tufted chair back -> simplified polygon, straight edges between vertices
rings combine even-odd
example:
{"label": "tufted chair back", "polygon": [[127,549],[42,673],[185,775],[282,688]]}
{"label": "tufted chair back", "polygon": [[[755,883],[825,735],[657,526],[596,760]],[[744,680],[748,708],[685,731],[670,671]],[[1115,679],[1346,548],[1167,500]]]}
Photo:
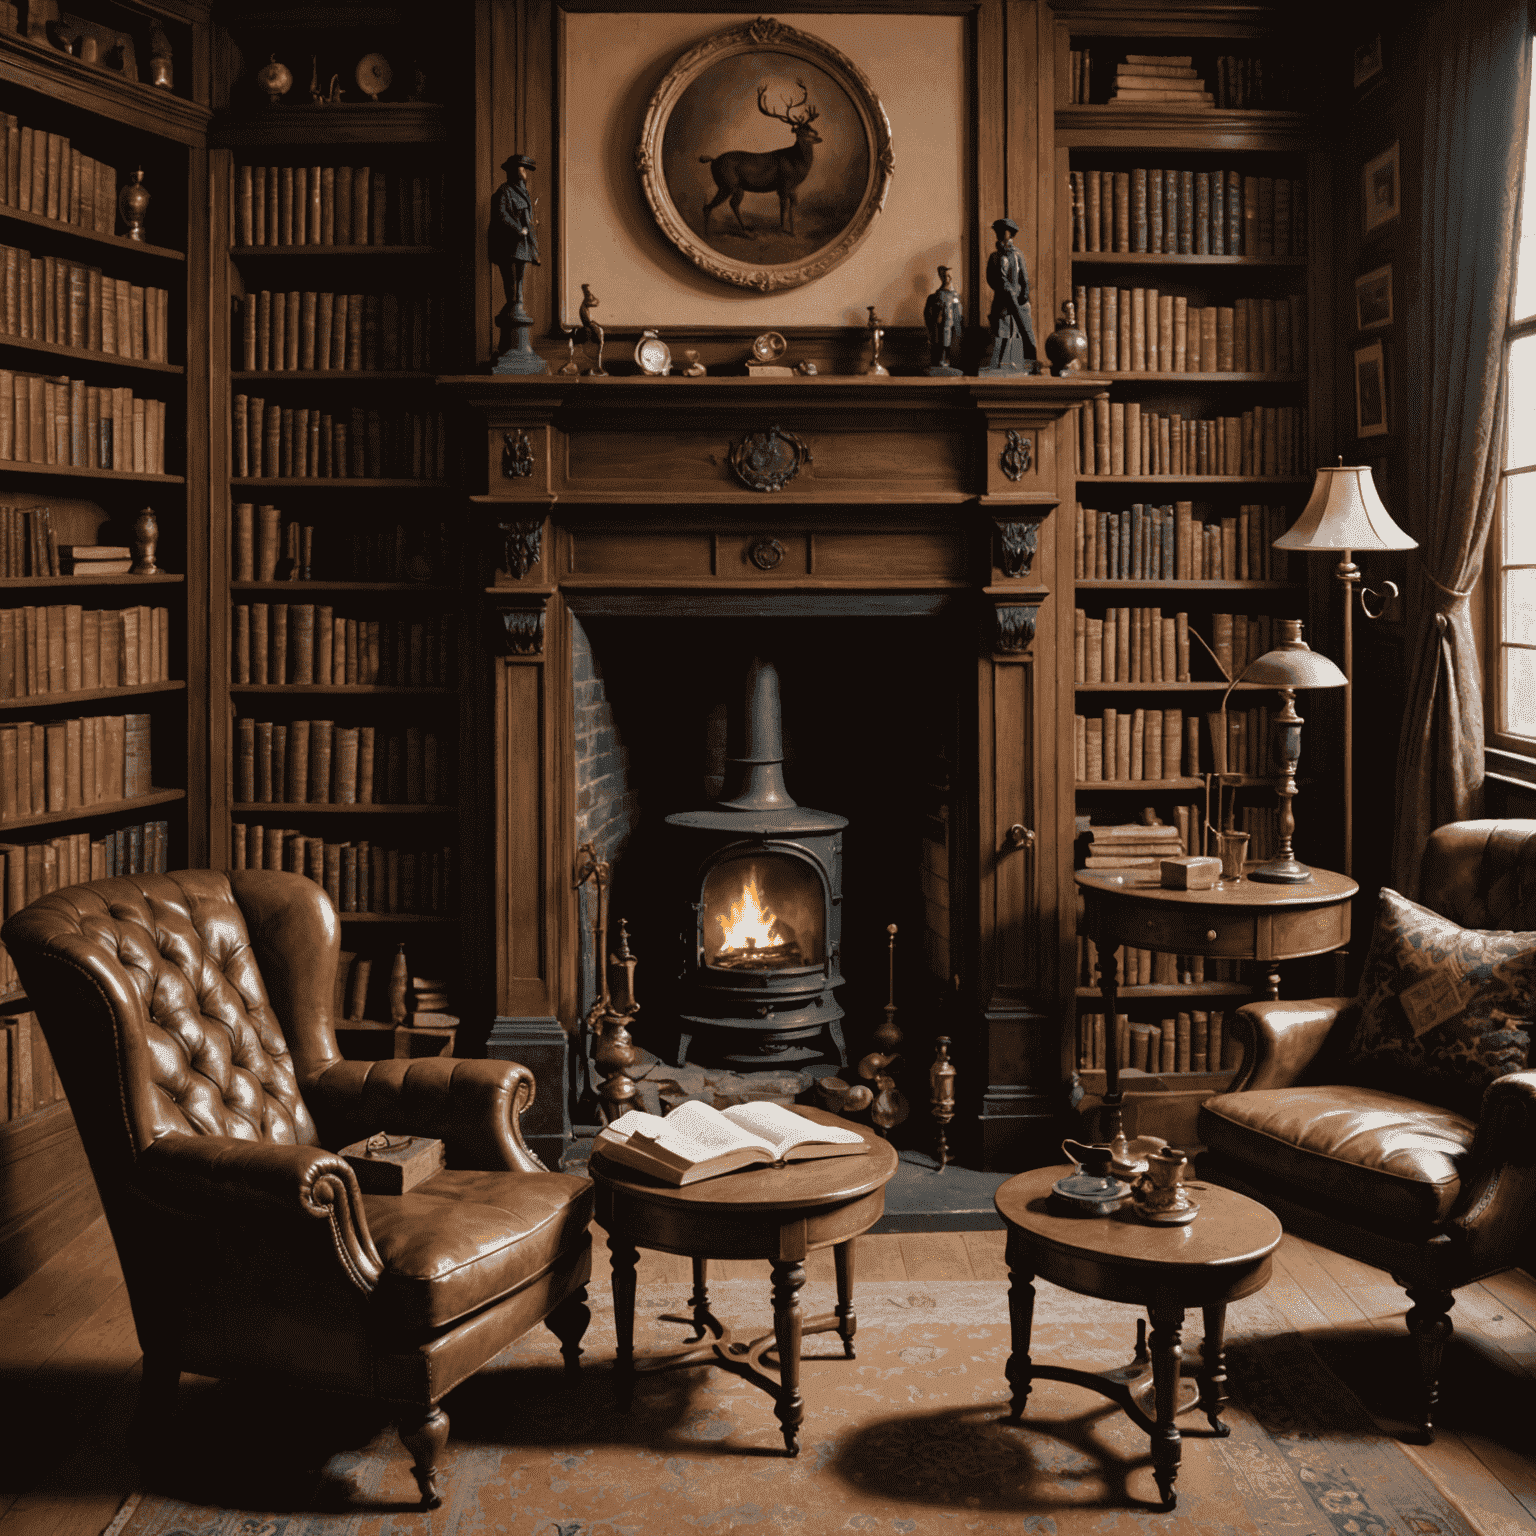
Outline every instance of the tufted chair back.
{"label": "tufted chair back", "polygon": [[1450,823],[1435,830],[1428,839],[1421,861],[1420,891],[1423,902],[1464,928],[1524,931],[1536,930],[1536,820],[1488,819]]}

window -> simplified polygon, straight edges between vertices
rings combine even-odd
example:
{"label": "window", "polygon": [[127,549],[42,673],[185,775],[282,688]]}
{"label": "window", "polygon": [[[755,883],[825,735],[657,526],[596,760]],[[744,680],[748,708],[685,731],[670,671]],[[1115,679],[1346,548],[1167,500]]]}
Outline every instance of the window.
{"label": "window", "polygon": [[1507,333],[1507,444],[1502,478],[1500,513],[1493,540],[1496,578],[1491,584],[1494,610],[1491,631],[1496,647],[1489,745],[1529,753],[1536,748],[1536,158],[1528,137],[1510,321]]}

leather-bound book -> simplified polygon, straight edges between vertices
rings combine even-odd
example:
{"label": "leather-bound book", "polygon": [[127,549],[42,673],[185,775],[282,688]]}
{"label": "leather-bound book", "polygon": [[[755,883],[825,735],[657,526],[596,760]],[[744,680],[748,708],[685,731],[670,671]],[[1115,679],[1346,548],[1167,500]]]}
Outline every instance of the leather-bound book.
{"label": "leather-bound book", "polygon": [[135,359],[143,360],[145,356],[144,338],[145,334],[145,290],[141,285],[129,283],[128,287],[129,301],[129,324],[130,350],[129,355]]}
{"label": "leather-bound book", "polygon": [[1119,291],[1111,286],[1103,289],[1102,310],[1101,360],[1103,372],[1118,372],[1121,366],[1118,347],[1119,335]]}
{"label": "leather-bound book", "polygon": [[253,579],[263,582],[274,581],[281,547],[281,513],[274,504],[261,504],[257,510],[257,527]]}
{"label": "leather-bound book", "polygon": [[321,166],[310,166],[307,171],[307,215],[305,229],[305,243],[312,245],[327,243],[323,238],[324,199]]}
{"label": "leather-bound book", "polygon": [[[366,1017],[366,1006],[369,982],[371,977],[372,961],[370,957],[359,956],[352,968],[346,1016],[348,1020],[360,1020]],[[367,866],[363,857],[364,849],[358,848],[359,877]],[[355,910],[368,910],[360,898]],[[359,898],[363,895],[360,889]]]}
{"label": "leather-bound book", "polygon": [[329,334],[329,358],[328,367],[333,370],[340,370],[347,367],[347,349],[350,320],[349,315],[350,310],[349,295],[338,293],[333,296]]}
{"label": "leather-bound book", "polygon": [[290,166],[278,167],[278,215],[276,244],[283,246],[292,246],[294,242],[294,169]]}
{"label": "leather-bound book", "polygon": [[354,173],[352,168],[344,166],[335,169],[334,245],[346,246],[353,243],[352,225]]}
{"label": "leather-bound book", "polygon": [[329,370],[332,366],[333,331],[336,295],[328,291],[320,291],[315,296],[315,315],[313,331],[313,356],[307,366],[320,370]]}
{"label": "leather-bound book", "polygon": [[[285,370],[286,364],[287,292],[280,290],[268,292],[266,296],[269,320],[266,367],[272,370]],[[260,320],[258,316],[258,329],[260,329]]]}
{"label": "leather-bound book", "polygon": [[294,192],[294,233],[293,244],[301,246],[310,243],[308,238],[309,186],[308,168],[303,166],[293,168]]}
{"label": "leather-bound book", "polygon": [[85,267],[74,263],[65,264],[66,310],[64,318],[64,335],[59,338],[69,345],[84,348],[87,344],[87,271]]}
{"label": "leather-bound book", "polygon": [[290,606],[285,603],[272,603],[271,608],[272,634],[269,661],[270,681],[275,684],[287,684],[290,680],[288,668],[289,634],[288,612]]}
{"label": "leather-bound book", "polygon": [[1274,299],[1265,297],[1259,301],[1259,312],[1260,371],[1269,374],[1277,371],[1276,326],[1276,305]]}
{"label": "leather-bound book", "polygon": [[252,603],[250,607],[250,684],[263,685],[275,680],[271,675],[269,618],[271,609],[267,603]]}
{"label": "leather-bound book", "polygon": [[382,804],[405,804],[405,744],[399,732],[391,732],[384,741],[384,775]]}
{"label": "leather-bound book", "polygon": [[62,616],[63,688],[77,691],[85,686],[83,679],[83,609],[78,605],[69,604],[55,609],[55,614]]}
{"label": "leather-bound book", "polygon": [[232,609],[232,656],[231,660],[232,682],[237,685],[249,684],[254,681],[251,669],[251,617],[249,605],[237,604]]}
{"label": "leather-bound book", "polygon": [[335,245],[336,183],[336,169],[330,165],[311,169],[312,180],[318,174],[319,198],[319,226],[318,243],[329,246]]}
{"label": "leather-bound book", "polygon": [[321,437],[321,414],[317,409],[311,408],[305,412],[304,454],[305,467],[304,472],[308,477],[319,477],[322,471],[323,453]]}
{"label": "leather-bound book", "polygon": [[1102,287],[1092,285],[1087,288],[1085,309],[1082,313],[1089,344],[1088,369],[1092,372],[1102,371]]}
{"label": "leather-bound book", "polygon": [[366,725],[358,728],[356,803],[361,804],[374,804],[375,726]]}
{"label": "leather-bound book", "polygon": [[1285,374],[1294,371],[1291,325],[1291,309],[1288,301],[1272,301],[1274,333],[1274,358],[1275,368],[1278,373]]}
{"label": "leather-bound book", "polygon": [[285,800],[294,804],[306,803],[309,798],[311,769],[312,721],[296,720],[289,724],[287,738]]}
{"label": "leather-bound book", "polygon": [[256,722],[251,716],[240,716],[236,722],[235,799],[237,803],[254,803],[257,798],[256,760]]}
{"label": "leather-bound book", "polygon": [[1148,170],[1144,167],[1138,167],[1129,172],[1130,188],[1130,221],[1128,250],[1136,252],[1148,251],[1149,233]]}
{"label": "leather-bound book", "polygon": [[[62,172],[68,140],[62,135],[49,132],[46,136],[46,158],[34,174],[33,197],[33,212],[43,211],[48,219],[60,220],[62,212],[67,210],[67,202],[61,207],[61,190]],[[43,209],[39,209],[38,191],[41,186]]]}
{"label": "leather-bound book", "polygon": [[34,146],[35,131],[29,126],[20,126],[19,131],[19,146],[17,162],[17,178],[14,184],[16,188],[13,205],[22,211],[32,211],[31,187],[32,183],[32,167],[35,155]]}
{"label": "leather-bound book", "polygon": [[64,722],[60,721],[44,726],[45,797],[44,808],[47,812],[67,810],[65,762],[66,753],[65,742],[66,727]]}
{"label": "leather-bound book", "polygon": [[359,727],[336,727],[333,733],[331,751],[331,783],[328,798],[338,804],[357,804],[357,789],[359,734]]}
{"label": "leather-bound book", "polygon": [[253,246],[263,246],[269,243],[267,215],[268,197],[268,168],[264,166],[251,166],[250,170],[252,191],[252,218],[249,244]]}
{"label": "leather-bound book", "polygon": [[280,353],[275,363],[273,348],[273,293],[269,290],[263,289],[247,296],[246,303],[248,311],[253,317],[254,340],[250,368],[257,370],[269,370],[275,366],[281,367]]}
{"label": "leather-bound book", "polygon": [[65,804],[67,808],[76,809],[84,805],[82,764],[83,742],[82,720],[76,718],[64,721],[65,769]]}
{"label": "leather-bound book", "polygon": [[314,673],[316,684],[331,684],[335,682],[335,651],[336,637],[334,611],[329,605],[320,605],[316,607],[315,628],[315,654]]}
{"label": "leather-bound book", "polygon": [[256,579],[254,533],[255,511],[252,503],[234,503],[232,508],[234,568],[234,580],[238,582],[248,582]]}
{"label": "leather-bound book", "polygon": [[322,850],[323,870],[323,887],[333,906],[338,910],[342,910],[341,869],[341,846],[337,844],[323,844]]}
{"label": "leather-bound book", "polygon": [[1212,305],[1201,309],[1201,372],[1215,372],[1218,368],[1218,338],[1217,307]]}
{"label": "leather-bound book", "polygon": [[370,243],[369,193],[372,178],[369,167],[354,168],[353,179],[351,230],[351,240],[354,245],[366,245]]}
{"label": "leather-bound book", "polygon": [[266,170],[266,245],[275,246],[282,243],[280,224],[281,178],[279,166],[268,166]]}
{"label": "leather-bound book", "polygon": [[[274,758],[274,724],[269,721],[254,721],[253,726],[253,741],[254,761],[251,800],[258,803],[271,803],[279,798],[279,778],[282,765]],[[258,860],[253,863],[253,867],[262,867]]]}
{"label": "leather-bound book", "polygon": [[1124,171],[1115,171],[1113,177],[1113,244],[1106,243],[1106,248],[1119,252],[1130,251],[1131,229],[1130,174]]}
{"label": "leather-bound book", "polygon": [[255,245],[254,225],[253,168],[249,165],[240,165],[237,171],[237,223],[236,244],[243,246]]}
{"label": "leather-bound book", "polygon": [[264,410],[263,473],[269,477],[280,477],[284,472],[284,459],[288,456],[283,453],[283,429],[285,416],[291,421],[291,408],[281,408],[274,402]]}
{"label": "leather-bound book", "polygon": [[1306,295],[1302,294],[1292,294],[1286,297],[1284,308],[1288,311],[1288,328],[1291,350],[1290,366],[1293,371],[1304,372],[1307,366]]}
{"label": "leather-bound book", "polygon": [[381,627],[378,619],[359,622],[360,647],[362,651],[359,667],[359,681],[371,685],[376,685],[390,680],[381,675]]}
{"label": "leather-bound book", "polygon": [[[366,680],[362,675],[362,650],[360,630],[360,621],[353,618],[337,619],[337,624],[343,626],[344,642],[340,649],[339,668],[341,673],[340,682],[351,686]],[[333,657],[333,669],[337,668],[337,662]]]}
{"label": "leather-bound book", "polygon": [[346,341],[344,367],[349,370],[359,370],[364,367],[365,349],[366,307],[364,296],[360,294],[351,294],[347,296],[346,315]]}
{"label": "leather-bound book", "polygon": [[306,603],[289,605],[289,626],[291,633],[291,682],[300,685],[311,685],[316,681],[314,673],[314,637],[315,605]]}
{"label": "leather-bound book", "polygon": [[376,169],[371,175],[369,217],[369,243],[378,246],[389,243],[386,217],[388,209],[387,184],[386,172]]}
{"label": "leather-bound book", "polygon": [[1193,218],[1192,241],[1194,254],[1211,254],[1211,174],[1205,170],[1193,174]]}
{"label": "leather-bound book", "polygon": [[1125,365],[1129,371],[1144,372],[1147,368],[1146,325],[1146,289],[1139,287],[1130,290],[1130,344],[1129,357]]}
{"label": "leather-bound book", "polygon": [[316,720],[309,723],[309,766],[307,800],[311,803],[330,803],[333,797],[331,788],[335,729],[334,721]]}
{"label": "leather-bound book", "polygon": [[378,342],[374,365],[387,371],[401,368],[400,349],[402,322],[398,297],[392,292],[387,292],[379,296]]}
{"label": "leather-bound book", "polygon": [[425,789],[425,753],[422,727],[408,726],[405,732],[404,759],[404,804],[426,804]]}
{"label": "leather-bound book", "polygon": [[247,824],[239,822],[231,822],[230,868],[231,872],[240,872],[247,868]]}

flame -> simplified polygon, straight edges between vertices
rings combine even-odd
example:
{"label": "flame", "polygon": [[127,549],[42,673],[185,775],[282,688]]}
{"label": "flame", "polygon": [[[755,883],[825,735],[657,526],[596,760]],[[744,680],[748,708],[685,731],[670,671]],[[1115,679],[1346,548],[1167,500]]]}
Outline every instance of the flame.
{"label": "flame", "polygon": [[757,883],[755,870],[740,893],[739,899],[731,906],[729,915],[716,918],[722,928],[720,951],[770,947],[777,942],[773,934],[779,919],[767,908]]}

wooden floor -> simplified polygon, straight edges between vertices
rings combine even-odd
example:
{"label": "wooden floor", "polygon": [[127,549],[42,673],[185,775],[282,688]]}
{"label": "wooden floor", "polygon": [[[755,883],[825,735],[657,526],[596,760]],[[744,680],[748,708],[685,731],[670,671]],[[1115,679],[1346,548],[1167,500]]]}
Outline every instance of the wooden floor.
{"label": "wooden floor", "polygon": [[[136,1392],[140,1358],[122,1278],[104,1221],[98,1221],[41,1270],[0,1300],[0,1398],[9,1421],[0,1462],[0,1536],[99,1536],[136,1480],[123,1443]],[[1407,1449],[1487,1536],[1529,1536],[1536,1520],[1536,1281],[1519,1270],[1457,1293],[1454,1338],[1442,1396],[1441,1431],[1432,1447]],[[1319,1333],[1329,1340],[1329,1360],[1388,1430],[1398,1428],[1410,1347],[1404,1331],[1405,1299],[1384,1274],[1287,1235],[1267,1295],[1302,1333]],[[1006,1279],[1002,1233],[998,1232],[870,1236],[859,1240],[856,1267],[858,1279]],[[643,1251],[639,1285],[689,1279],[688,1260]],[[766,1265],[738,1262],[711,1265],[712,1277],[766,1279]],[[829,1250],[807,1264],[810,1279],[833,1279]],[[606,1250],[597,1232],[595,1284],[607,1285]]]}

